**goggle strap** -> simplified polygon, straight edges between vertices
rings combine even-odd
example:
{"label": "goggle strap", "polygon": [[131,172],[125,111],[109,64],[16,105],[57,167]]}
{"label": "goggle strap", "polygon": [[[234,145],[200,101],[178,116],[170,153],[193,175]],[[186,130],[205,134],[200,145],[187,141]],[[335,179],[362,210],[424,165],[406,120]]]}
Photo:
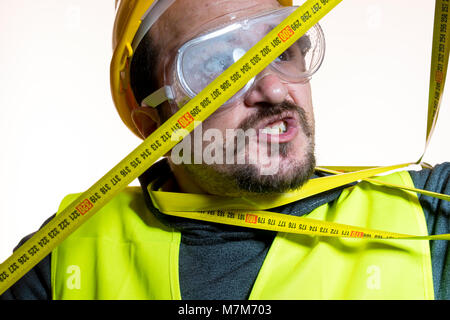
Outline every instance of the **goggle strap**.
{"label": "goggle strap", "polygon": [[151,107],[156,107],[166,101],[173,98],[172,90],[171,90],[170,86],[164,86],[162,87],[145,98],[142,102]]}

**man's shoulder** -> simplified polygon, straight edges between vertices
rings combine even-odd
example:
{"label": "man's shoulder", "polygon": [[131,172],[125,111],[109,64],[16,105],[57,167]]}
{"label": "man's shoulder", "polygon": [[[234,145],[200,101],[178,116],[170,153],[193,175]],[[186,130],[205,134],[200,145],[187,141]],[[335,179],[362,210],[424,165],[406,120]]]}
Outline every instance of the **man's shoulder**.
{"label": "man's shoulder", "polygon": [[[430,169],[425,169],[417,171],[409,171],[409,172],[416,188],[443,194],[450,195],[450,162],[444,162],[446,163],[439,164]],[[450,201],[441,200],[441,199],[421,194],[417,194],[427,221],[428,230],[430,234],[436,234],[449,233],[450,231],[448,221],[449,223],[450,211]]]}
{"label": "man's shoulder", "polygon": [[[450,299],[450,293],[449,280],[446,275],[450,274],[450,250],[448,250],[448,241],[430,241],[430,246],[436,299]],[[450,233],[450,201],[447,201],[420,194],[418,195],[427,223],[428,233],[432,235],[437,234],[446,234]],[[414,182],[416,188],[422,189],[448,195],[450,194],[450,161],[437,165],[432,168],[409,172]]]}
{"label": "man's shoulder", "polygon": [[[17,299],[21,300],[50,299],[52,295],[50,282],[51,256],[50,254],[42,260],[24,276],[3,294],[0,296],[0,300],[6,300]],[[143,195],[142,187],[126,187],[114,197],[116,202],[133,204],[137,201],[142,201]],[[60,207],[62,208],[78,198],[83,193],[74,193],[66,195],[62,200]],[[22,239],[14,250],[15,250],[21,246],[35,234],[33,232]],[[42,225],[40,229],[50,222],[56,215],[51,215]]]}
{"label": "man's shoulder", "polygon": [[437,165],[430,169],[424,169],[416,171],[409,171],[410,174],[416,188],[441,193],[449,193],[450,166],[450,162],[446,162]]}
{"label": "man's shoulder", "polygon": [[[52,296],[50,274],[51,258],[50,260],[51,255],[48,255],[38,263],[26,274],[0,296],[0,300],[50,300]],[[14,249],[14,252],[35,234],[36,233],[31,233],[22,239]],[[52,215],[42,224],[41,229],[56,216]]]}

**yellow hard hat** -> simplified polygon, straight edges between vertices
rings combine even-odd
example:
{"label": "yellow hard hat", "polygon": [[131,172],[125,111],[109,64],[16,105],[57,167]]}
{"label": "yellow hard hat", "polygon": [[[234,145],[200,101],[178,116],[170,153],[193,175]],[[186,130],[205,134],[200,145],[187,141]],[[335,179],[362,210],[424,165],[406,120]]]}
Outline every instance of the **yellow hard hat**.
{"label": "yellow hard hat", "polygon": [[[110,69],[110,82],[113,101],[122,120],[132,132],[141,137],[131,118],[131,111],[139,106],[135,98],[130,85],[130,62],[135,50],[145,34],[148,30],[144,25],[151,23],[159,17],[166,7],[172,4],[176,0],[116,0],[116,15],[113,30],[113,54]],[[292,0],[278,0],[281,5],[288,6],[292,6]]]}

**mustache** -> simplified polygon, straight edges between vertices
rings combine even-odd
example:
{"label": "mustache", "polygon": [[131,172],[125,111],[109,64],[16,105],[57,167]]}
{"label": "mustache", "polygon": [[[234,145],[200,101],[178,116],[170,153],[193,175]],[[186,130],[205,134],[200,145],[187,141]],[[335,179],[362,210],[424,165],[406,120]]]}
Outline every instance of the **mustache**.
{"label": "mustache", "polygon": [[261,121],[268,117],[280,115],[287,111],[292,111],[296,112],[299,116],[299,124],[302,129],[307,137],[311,137],[315,131],[313,129],[307,120],[306,113],[304,109],[294,103],[286,100],[279,104],[272,104],[267,102],[263,102],[259,103],[259,107],[257,113],[250,116],[245,119],[239,124],[238,128],[245,131],[249,129],[253,128]]}

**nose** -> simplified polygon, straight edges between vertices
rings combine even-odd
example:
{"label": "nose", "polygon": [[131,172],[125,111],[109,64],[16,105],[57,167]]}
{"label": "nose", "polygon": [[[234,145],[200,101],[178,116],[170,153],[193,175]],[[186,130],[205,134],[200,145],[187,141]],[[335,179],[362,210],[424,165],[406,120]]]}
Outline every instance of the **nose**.
{"label": "nose", "polygon": [[270,74],[265,74],[261,77],[257,76],[255,80],[256,82],[249,91],[246,95],[244,99],[244,103],[248,106],[252,106],[259,103],[266,102],[271,104],[275,104],[282,103],[285,99],[288,94],[286,84],[282,83],[280,79],[277,75],[268,73]]}

